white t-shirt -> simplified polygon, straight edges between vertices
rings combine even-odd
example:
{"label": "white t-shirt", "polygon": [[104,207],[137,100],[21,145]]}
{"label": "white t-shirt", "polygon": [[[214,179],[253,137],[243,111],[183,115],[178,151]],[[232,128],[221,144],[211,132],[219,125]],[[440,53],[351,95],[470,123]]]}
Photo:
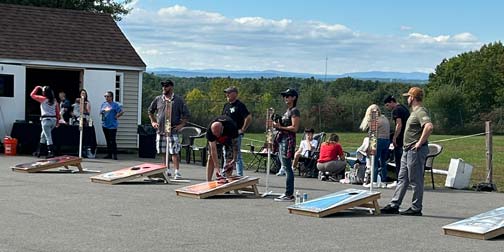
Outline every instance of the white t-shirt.
{"label": "white t-shirt", "polygon": [[[308,157],[309,155],[308,148],[306,140],[302,140],[300,144],[301,155],[305,157]],[[312,151],[317,147],[318,142],[317,140],[313,140],[311,141]]]}

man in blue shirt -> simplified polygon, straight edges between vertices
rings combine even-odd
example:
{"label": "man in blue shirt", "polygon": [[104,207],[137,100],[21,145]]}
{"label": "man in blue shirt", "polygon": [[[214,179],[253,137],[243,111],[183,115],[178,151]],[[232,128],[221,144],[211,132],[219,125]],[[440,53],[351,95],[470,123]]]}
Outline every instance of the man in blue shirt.
{"label": "man in blue shirt", "polygon": [[106,139],[107,145],[107,156],[103,157],[106,159],[112,159],[117,160],[117,148],[116,137],[118,125],[119,125],[118,118],[123,115],[124,111],[123,112],[122,107],[118,102],[114,102],[113,95],[113,91],[107,91],[104,96],[106,101],[102,103],[100,110],[101,117],[102,121],[102,128]]}

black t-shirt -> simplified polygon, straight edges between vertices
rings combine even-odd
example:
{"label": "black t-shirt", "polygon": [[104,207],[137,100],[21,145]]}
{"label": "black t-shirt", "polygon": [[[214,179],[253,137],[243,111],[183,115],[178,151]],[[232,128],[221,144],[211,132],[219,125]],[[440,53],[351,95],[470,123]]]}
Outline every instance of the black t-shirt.
{"label": "black t-shirt", "polygon": [[410,115],[410,113],[408,109],[403,105],[401,104],[397,104],[399,105],[395,107],[392,112],[394,122],[396,122],[396,118],[400,118],[402,122],[401,132],[397,138],[396,142],[399,147],[403,146],[404,134],[406,126],[406,123]]}
{"label": "black t-shirt", "polygon": [[[219,143],[224,144],[232,144],[231,140],[238,137],[238,129],[235,122],[228,116],[222,115],[213,119],[209,125],[206,132],[206,139],[211,142],[216,141]],[[221,122],[223,126],[223,132],[221,136],[217,138],[212,132],[211,129],[211,125],[215,122]]]}
{"label": "black t-shirt", "polygon": [[231,103],[226,103],[223,109],[222,114],[222,115],[226,115],[230,117],[236,122],[238,129],[241,129],[243,126],[245,118],[250,114],[248,110],[244,104],[240,101],[239,100],[235,100],[235,102]]}
{"label": "black t-shirt", "polygon": [[300,117],[300,112],[296,107],[292,107],[294,108],[289,109],[283,114],[282,119],[282,126],[289,126],[292,124],[291,119],[293,117]]}

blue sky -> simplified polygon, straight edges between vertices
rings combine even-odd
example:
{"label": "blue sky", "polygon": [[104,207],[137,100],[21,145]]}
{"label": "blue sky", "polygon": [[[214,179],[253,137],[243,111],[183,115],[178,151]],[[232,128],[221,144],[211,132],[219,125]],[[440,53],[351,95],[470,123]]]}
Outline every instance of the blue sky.
{"label": "blue sky", "polygon": [[482,44],[501,40],[504,17],[500,12],[504,6],[500,1],[427,1],[340,1],[318,0],[307,1],[293,0],[228,0],[202,1],[138,0],[132,2],[133,12],[118,23],[149,68],[162,67],[193,69],[265,70],[317,73],[324,73],[326,56],[328,60],[327,69],[329,74],[364,71],[431,72],[443,58],[449,58],[466,51],[477,50]]}

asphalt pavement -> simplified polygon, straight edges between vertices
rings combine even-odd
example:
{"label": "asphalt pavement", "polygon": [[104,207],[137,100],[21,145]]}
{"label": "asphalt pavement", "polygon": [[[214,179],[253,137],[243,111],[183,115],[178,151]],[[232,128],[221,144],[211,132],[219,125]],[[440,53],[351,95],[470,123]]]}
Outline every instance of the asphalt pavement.
{"label": "asphalt pavement", "polygon": [[[318,218],[289,214],[287,208],[291,203],[273,201],[273,197],[260,198],[231,194],[217,196],[206,199],[194,199],[176,196],[175,190],[188,184],[147,183],[141,180],[115,185],[92,183],[89,178],[95,173],[67,173],[49,172],[28,174],[10,171],[13,165],[37,160],[27,156],[5,156],[0,153],[0,251],[46,251],[50,252],[87,251],[291,251],[496,251],[502,251],[504,244],[504,236],[485,241],[442,235],[442,226],[504,205],[504,194],[446,189],[425,190],[423,217],[391,215],[374,216],[365,211],[345,211],[323,218]],[[366,189],[361,186],[319,181],[315,179],[295,177],[296,189],[312,198],[349,188]],[[83,168],[106,172],[147,162],[160,162],[153,159],[141,159],[131,155],[119,155],[120,161],[97,159],[84,159]],[[191,180],[191,184],[203,182],[205,177],[205,167],[183,162],[181,169],[183,177]],[[276,193],[282,193],[285,188],[285,177],[269,175],[269,189]],[[259,177],[259,192],[265,191],[266,174],[246,170],[246,175]],[[379,203],[382,207],[390,200],[393,193],[393,189],[376,189],[382,193]],[[411,191],[407,192],[402,208],[407,209],[411,200]]]}

